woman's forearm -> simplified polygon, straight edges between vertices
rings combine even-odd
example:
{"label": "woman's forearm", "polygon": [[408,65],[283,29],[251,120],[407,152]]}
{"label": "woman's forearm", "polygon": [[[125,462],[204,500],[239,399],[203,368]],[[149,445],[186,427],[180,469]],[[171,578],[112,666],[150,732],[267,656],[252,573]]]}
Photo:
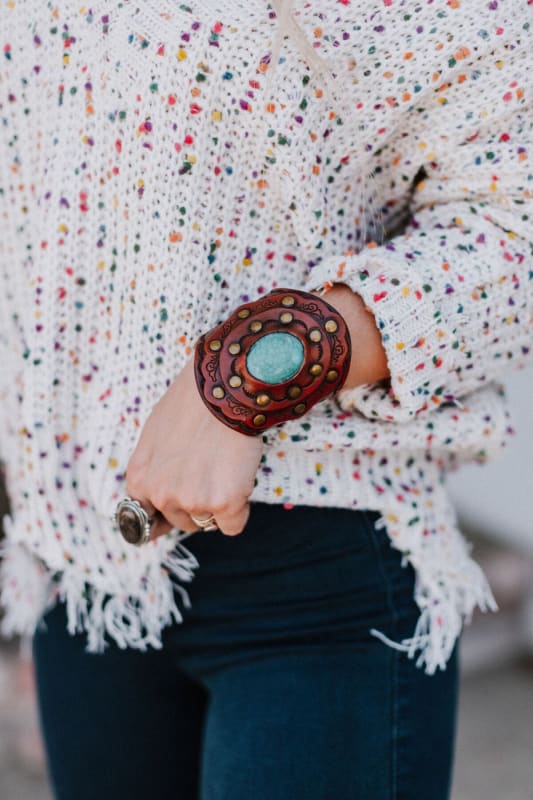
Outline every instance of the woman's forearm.
{"label": "woman's forearm", "polygon": [[362,297],[345,284],[335,284],[322,298],[328,302],[343,316],[349,329],[352,349],[352,355],[350,369],[343,388],[348,389],[367,383],[372,383],[389,377],[389,371],[385,351],[382,344],[381,335],[377,327],[374,315],[365,307]]}

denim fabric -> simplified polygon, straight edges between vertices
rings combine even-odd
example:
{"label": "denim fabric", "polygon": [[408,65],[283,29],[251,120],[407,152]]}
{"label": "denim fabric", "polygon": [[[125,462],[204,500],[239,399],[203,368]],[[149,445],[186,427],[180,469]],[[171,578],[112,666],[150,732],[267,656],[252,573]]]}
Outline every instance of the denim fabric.
{"label": "denim fabric", "polygon": [[255,503],[244,533],[232,538],[218,532],[194,534],[186,543],[201,564],[189,591],[192,604],[181,623],[165,629],[163,650],[143,653],[109,644],[104,654],[86,654],[84,635],[69,636],[65,629],[65,610],[60,603],[45,616],[45,624],[33,638],[41,719],[55,795],[60,800],[148,800],[424,800],[448,800],[450,793],[458,688],[458,646],[445,670],[428,677],[414,662],[369,634],[372,627],[397,640],[413,633],[419,611],[413,599],[414,573],[411,566],[401,568],[401,554],[391,547],[386,531],[373,529],[377,512],[299,506],[295,508]]}

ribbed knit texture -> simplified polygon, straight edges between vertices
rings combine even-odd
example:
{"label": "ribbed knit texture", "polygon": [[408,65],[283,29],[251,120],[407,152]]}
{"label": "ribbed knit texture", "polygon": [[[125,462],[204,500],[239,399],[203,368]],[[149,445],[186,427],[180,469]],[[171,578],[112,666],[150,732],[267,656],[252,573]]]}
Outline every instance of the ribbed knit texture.
{"label": "ribbed knit texture", "polygon": [[280,286],[314,290],[342,281],[361,294],[380,328],[391,372],[390,380],[345,391],[316,405],[305,417],[268,431],[252,501],[377,509],[393,544],[416,569],[420,624],[403,646],[429,673],[444,666],[463,623],[476,607],[495,608],[493,596],[460,531],[445,488],[445,473],[466,461],[483,461],[500,451],[512,432],[500,380],[506,369],[531,362],[533,292],[531,194],[531,5],[525,0],[400,3],[395,0],[297,0],[293,18],[327,69],[310,69],[293,37],[283,40],[278,64],[269,64],[276,27],[275,11],[264,0],[103,2],[82,6],[63,1],[9,0],[0,11],[3,58],[0,76],[1,447],[12,505],[3,562],[4,631],[31,633],[44,609],[59,595],[68,602],[70,630],[86,629],[91,650],[101,649],[106,631],[124,647],[159,647],[161,629],[179,616],[184,587],[198,565],[185,549],[175,552],[176,533],[138,550],[126,545],[109,520],[124,492],[126,465],[148,413],[189,358],[198,335],[222,321],[235,307]]}

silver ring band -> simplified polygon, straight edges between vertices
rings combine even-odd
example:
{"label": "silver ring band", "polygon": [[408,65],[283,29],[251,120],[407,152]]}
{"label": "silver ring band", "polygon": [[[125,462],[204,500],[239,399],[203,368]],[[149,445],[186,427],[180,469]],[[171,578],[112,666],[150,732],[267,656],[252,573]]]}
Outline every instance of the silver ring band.
{"label": "silver ring band", "polygon": [[191,514],[190,515],[191,519],[203,530],[207,531],[211,531],[218,530],[218,526],[215,518],[213,514],[211,514],[206,518],[198,518]]}

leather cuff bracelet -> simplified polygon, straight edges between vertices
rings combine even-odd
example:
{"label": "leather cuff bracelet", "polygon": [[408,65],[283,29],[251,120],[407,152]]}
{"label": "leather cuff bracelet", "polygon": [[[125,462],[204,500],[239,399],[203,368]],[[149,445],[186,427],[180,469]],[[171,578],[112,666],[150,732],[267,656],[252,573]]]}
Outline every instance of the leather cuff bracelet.
{"label": "leather cuff bracelet", "polygon": [[197,385],[206,405],[216,417],[230,427],[247,435],[255,435],[272,426],[301,416],[320,400],[341,388],[348,374],[351,356],[350,335],[343,317],[323,299],[304,291],[276,288],[260,300],[240,305],[229,318],[200,337],[196,344],[194,365]]}

